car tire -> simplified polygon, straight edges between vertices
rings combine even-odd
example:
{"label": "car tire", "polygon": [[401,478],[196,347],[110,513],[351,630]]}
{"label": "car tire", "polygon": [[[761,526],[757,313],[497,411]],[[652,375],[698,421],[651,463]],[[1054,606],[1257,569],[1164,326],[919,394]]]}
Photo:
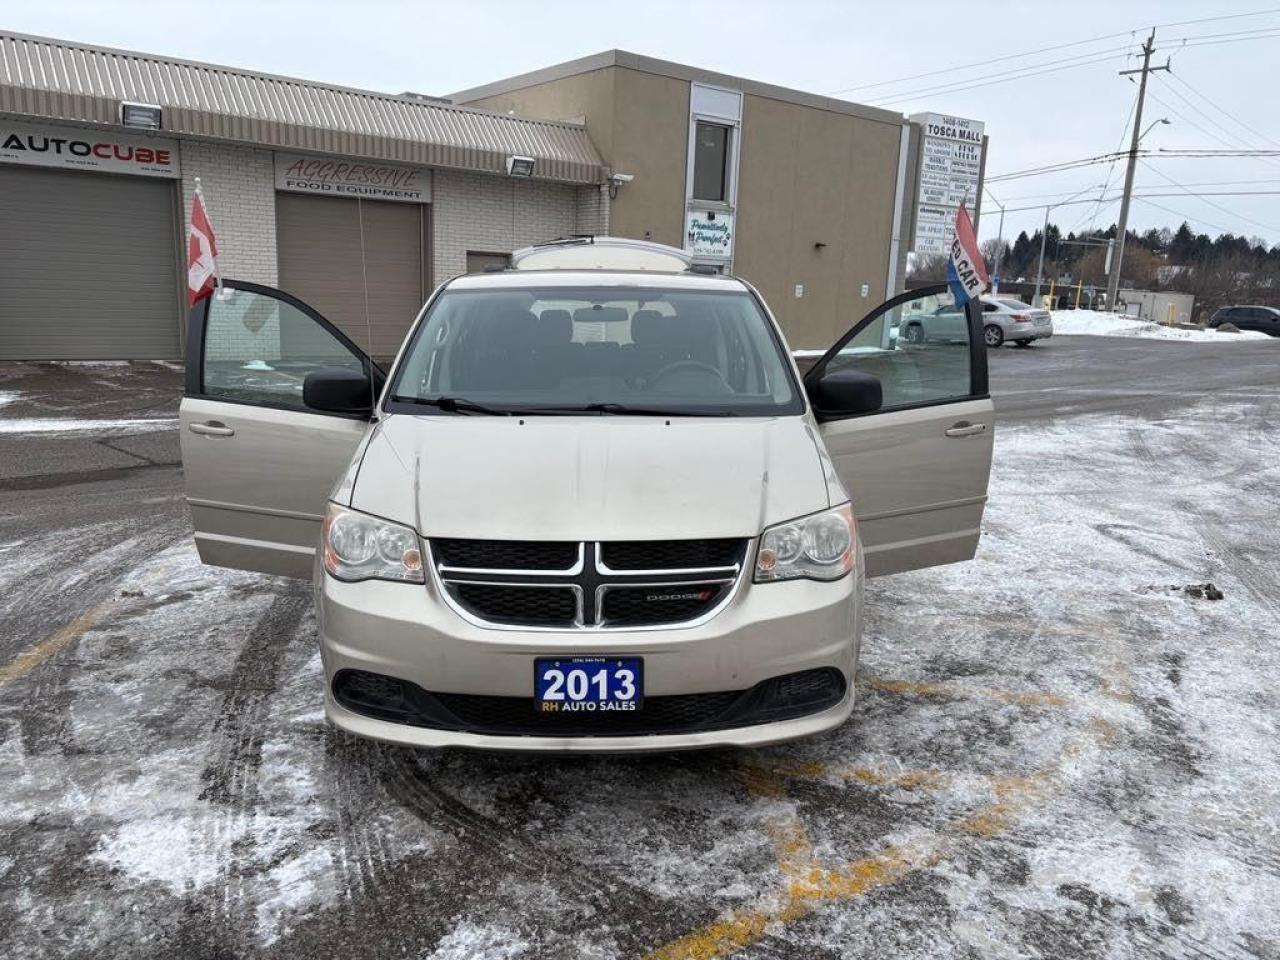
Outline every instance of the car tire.
{"label": "car tire", "polygon": [[917,323],[911,323],[906,326],[903,339],[907,342],[914,344],[920,344],[924,342],[924,336],[923,327]]}
{"label": "car tire", "polygon": [[1031,346],[1032,341],[1028,339],[1021,339],[1014,341],[1015,345],[1020,348],[1027,348]]}
{"label": "car tire", "polygon": [[984,329],[984,339],[987,346],[993,348],[999,348],[1004,343],[1004,334],[1000,327],[994,324],[987,324]]}

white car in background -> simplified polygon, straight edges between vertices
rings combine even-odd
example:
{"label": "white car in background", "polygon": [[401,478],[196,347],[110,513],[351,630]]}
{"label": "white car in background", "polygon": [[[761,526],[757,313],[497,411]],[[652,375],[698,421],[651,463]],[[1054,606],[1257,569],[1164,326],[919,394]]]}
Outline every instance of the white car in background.
{"label": "white car in background", "polygon": [[[985,295],[981,298],[984,341],[988,347],[1000,347],[1008,340],[1020,347],[1027,347],[1034,340],[1053,336],[1052,318],[1049,312],[1013,298],[996,295]],[[945,341],[965,337],[965,316],[963,308],[952,304],[939,307],[930,314],[915,314],[906,318],[899,335],[909,343]]]}

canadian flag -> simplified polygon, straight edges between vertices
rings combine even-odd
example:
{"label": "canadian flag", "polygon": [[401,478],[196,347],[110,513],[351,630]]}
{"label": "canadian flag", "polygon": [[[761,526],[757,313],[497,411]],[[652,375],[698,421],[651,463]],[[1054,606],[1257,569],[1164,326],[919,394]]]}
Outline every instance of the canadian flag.
{"label": "canadian flag", "polygon": [[197,182],[193,201],[188,242],[188,282],[190,303],[193,307],[202,298],[212,295],[218,281],[216,239],[204,205],[201,188]]}

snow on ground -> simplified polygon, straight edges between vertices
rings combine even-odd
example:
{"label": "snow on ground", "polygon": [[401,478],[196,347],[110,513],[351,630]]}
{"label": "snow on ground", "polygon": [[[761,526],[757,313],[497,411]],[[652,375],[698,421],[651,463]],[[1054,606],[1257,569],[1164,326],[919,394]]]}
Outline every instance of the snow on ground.
{"label": "snow on ground", "polygon": [[0,433],[21,434],[77,434],[121,430],[127,430],[133,433],[172,430],[177,429],[178,418],[159,418],[82,419],[78,418],[24,418],[0,419]]}
{"label": "snow on ground", "polygon": [[1121,314],[1100,311],[1078,310],[1053,310],[1052,315],[1054,335],[1086,335],[1135,337],[1148,339],[1175,340],[1198,342],[1226,342],[1235,340],[1270,339],[1267,334],[1255,331],[1243,331],[1233,334],[1219,332],[1213,329],[1195,330],[1167,326]]}
{"label": "snow on ground", "polygon": [[[765,750],[622,758],[519,757],[400,749],[351,738],[326,727],[319,713],[322,681],[308,586],[200,566],[187,540],[148,559],[116,589],[105,616],[57,660],[2,689],[0,739],[0,957],[184,955],[194,943],[224,954],[407,956],[448,959],[641,956],[672,941],[690,947],[657,956],[881,957],[917,958],[990,956],[1273,957],[1280,948],[1280,617],[1275,568],[1280,539],[1273,493],[1280,471],[1272,402],[1219,399],[1153,419],[1097,414],[998,429],[990,500],[978,560],[870,582],[858,704],[851,722],[824,737]],[[1188,595],[1181,587],[1212,580],[1226,594],[1217,603]],[[34,542],[22,551],[33,561],[54,547]]]}

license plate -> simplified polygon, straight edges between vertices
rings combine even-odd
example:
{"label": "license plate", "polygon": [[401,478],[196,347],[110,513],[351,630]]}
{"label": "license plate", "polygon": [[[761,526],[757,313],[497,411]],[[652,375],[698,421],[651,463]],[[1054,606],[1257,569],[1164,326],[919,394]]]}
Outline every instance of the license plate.
{"label": "license plate", "polygon": [[643,693],[643,661],[638,658],[577,657],[573,658],[541,658],[535,660],[535,709],[542,713],[633,712],[641,708]]}

